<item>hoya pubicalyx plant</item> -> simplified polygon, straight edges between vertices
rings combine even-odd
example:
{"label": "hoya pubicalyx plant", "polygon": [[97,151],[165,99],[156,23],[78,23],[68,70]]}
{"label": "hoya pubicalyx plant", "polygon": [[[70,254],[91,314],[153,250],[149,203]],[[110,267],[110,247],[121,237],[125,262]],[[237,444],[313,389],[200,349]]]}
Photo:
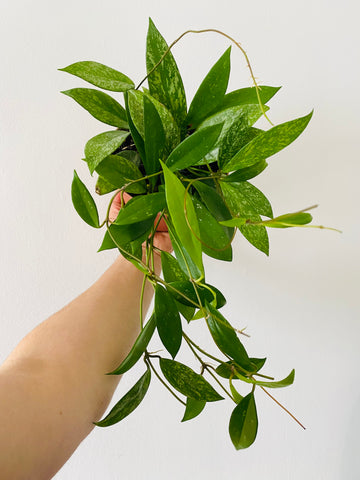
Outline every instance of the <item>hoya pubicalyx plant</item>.
{"label": "hoya pubicalyx plant", "polygon": [[[98,88],[75,88],[62,93],[72,98],[98,120],[112,127],[90,139],[85,146],[85,159],[91,175],[97,174],[95,190],[98,195],[112,194],[105,219],[100,223],[98,211],[93,197],[75,171],[71,190],[74,207],[82,219],[92,227],[107,229],[99,250],[117,249],[144,274],[141,302],[146,282],[151,282],[155,292],[154,309],[148,321],[144,324],[140,307],[141,332],[127,357],[110,375],[119,375],[129,371],[143,356],[146,372],[97,425],[102,427],[115,424],[131,413],[143,401],[153,373],[184,407],[183,421],[191,420],[202,412],[208,402],[220,402],[227,396],[234,404],[229,422],[230,437],[236,449],[248,448],[254,441],[259,427],[255,398],[257,393],[288,386],[294,382],[294,370],[283,380],[278,381],[263,372],[266,359],[250,355],[240,339],[243,332],[236,329],[220,311],[226,301],[224,295],[213,285],[207,284],[203,260],[204,254],[222,261],[232,262],[232,242],[237,232],[264,254],[269,255],[268,228],[303,227],[311,222],[312,216],[305,210],[274,216],[270,201],[250,181],[266,169],[268,159],[294,141],[303,131],[310,120],[312,113],[263,130],[253,126],[268,110],[267,102],[279,91],[278,87],[257,85],[245,52],[244,53],[255,85],[228,92],[231,47],[227,48],[205,77],[188,107],[182,78],[170,49],[184,34],[169,46],[150,19],[147,38],[145,79],[136,87],[129,77],[112,68],[93,61],[81,61],[60,69],[88,82]],[[173,246],[174,256],[161,250],[162,278],[153,272],[154,237],[160,218],[165,220]],[[201,322],[210,333],[215,344],[214,351],[208,352],[192,340],[191,329],[193,322]],[[110,206],[118,192],[130,194],[132,198],[120,210],[114,222],[109,219]],[[181,348],[190,349],[197,365],[188,366],[175,359]],[[164,347],[160,353],[152,353],[150,341],[156,330]],[[102,90],[122,93],[122,98],[115,98]],[[240,45],[223,32],[218,32],[241,49]],[[140,88],[146,79],[149,86]],[[142,243],[147,247],[143,257]]]}

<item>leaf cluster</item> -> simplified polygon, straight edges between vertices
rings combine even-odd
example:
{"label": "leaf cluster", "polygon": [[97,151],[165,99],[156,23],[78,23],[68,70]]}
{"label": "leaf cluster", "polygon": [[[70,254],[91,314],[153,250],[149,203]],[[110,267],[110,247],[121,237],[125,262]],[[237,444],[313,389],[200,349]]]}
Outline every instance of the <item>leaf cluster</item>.
{"label": "leaf cluster", "polygon": [[[134,386],[97,425],[106,426],[116,423],[132,412],[144,398],[153,372],[185,407],[183,422],[199,415],[207,403],[222,400],[224,392],[236,405],[230,416],[229,434],[236,449],[248,448],[255,440],[258,424],[254,392],[257,387],[277,388],[290,385],[294,379],[294,371],[280,382],[260,373],[266,359],[250,357],[235,328],[219,311],[226,302],[224,295],[215,287],[206,283],[203,254],[227,262],[233,259],[232,242],[237,231],[259,251],[269,254],[268,228],[285,228],[306,225],[312,221],[311,215],[302,211],[274,217],[270,201],[251,181],[268,167],[267,159],[291,144],[304,131],[313,113],[263,130],[253,126],[268,108],[267,104],[280,87],[263,86],[247,87],[228,92],[231,48],[229,47],[208,72],[188,107],[182,79],[171,50],[150,19],[146,49],[146,61],[148,88],[138,89],[129,77],[109,67],[93,61],[81,61],[61,69],[103,90],[122,93],[122,103],[103,91],[92,88],[75,88],[62,93],[72,98],[98,120],[115,128],[98,134],[85,144],[85,159],[91,175],[97,174],[96,191],[99,195],[127,193],[133,197],[120,211],[115,221],[110,222],[109,215],[112,197],[105,220],[101,225],[95,200],[75,171],[71,190],[74,207],[82,219],[93,228],[107,227],[99,251],[116,248],[144,273],[144,280],[152,283],[155,293],[154,310],[127,357],[111,374],[118,375],[130,370],[140,358],[144,358],[147,370]],[[160,218],[165,219],[176,256],[160,251],[164,278],[156,277],[149,262],[154,254],[153,238]],[[184,327],[199,319],[209,331],[221,358],[205,351],[188,336]],[[200,373],[174,359],[183,345],[189,347],[200,366]],[[170,358],[149,353],[148,345],[156,330]],[[250,385],[251,392],[243,396],[234,384]],[[142,245],[146,242],[146,260],[143,259]],[[217,389],[204,377],[206,373],[216,385]],[[159,368],[155,367],[155,360],[159,360]],[[268,379],[260,382],[259,376]]]}

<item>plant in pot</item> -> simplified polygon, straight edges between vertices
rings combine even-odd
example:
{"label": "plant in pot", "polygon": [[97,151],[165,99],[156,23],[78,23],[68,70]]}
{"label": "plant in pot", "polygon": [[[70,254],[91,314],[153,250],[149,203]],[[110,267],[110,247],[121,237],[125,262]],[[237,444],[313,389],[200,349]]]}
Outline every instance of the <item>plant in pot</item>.
{"label": "plant in pot", "polygon": [[[270,202],[250,181],[268,167],[267,159],[294,141],[304,131],[313,113],[263,130],[253,126],[257,120],[267,113],[269,100],[278,92],[278,87],[257,85],[247,57],[241,46],[225,33],[216,31],[240,48],[244,54],[255,85],[227,92],[230,70],[230,46],[208,72],[188,108],[182,79],[170,48],[187,33],[198,33],[216,30],[188,31],[168,46],[150,18],[147,38],[146,61],[147,75],[138,86],[123,73],[94,61],[80,61],[60,70],[74,75],[103,90],[123,93],[123,105],[108,94],[93,88],[76,88],[63,92],[85,108],[93,117],[114,128],[92,138],[85,144],[85,160],[91,174],[97,172],[96,193],[100,195],[112,194],[105,219],[101,224],[94,199],[75,171],[71,190],[73,205],[83,220],[95,228],[105,227],[106,231],[99,250],[116,249],[144,273],[144,282],[150,282],[155,290],[154,310],[145,325],[140,314],[141,331],[131,351],[118,368],[107,374],[116,375],[128,372],[142,356],[145,363],[145,373],[97,425],[102,427],[115,424],[132,412],[145,397],[153,372],[184,407],[183,422],[200,415],[207,402],[217,402],[228,396],[234,404],[229,423],[230,437],[236,449],[247,448],[255,441],[258,427],[255,393],[288,386],[294,382],[294,370],[283,380],[278,381],[263,372],[266,359],[249,355],[241,340],[241,334],[221,312],[226,300],[222,292],[206,281],[203,259],[204,254],[221,261],[232,262],[232,242],[237,232],[260,251],[269,254],[268,228],[304,227],[312,221],[311,215],[306,210],[274,216]],[[157,276],[152,269],[153,252],[158,250],[153,241],[159,222],[166,222],[175,255],[160,250],[163,276]],[[217,351],[208,352],[192,340],[191,329],[193,322],[199,322],[210,332]],[[181,348],[189,348],[199,367],[185,365],[175,358]],[[119,195],[124,206],[112,222],[108,216],[115,195]],[[150,341],[156,329],[164,348],[160,353],[151,353]],[[149,87],[140,89],[146,79]],[[125,203],[127,194],[133,197]]]}

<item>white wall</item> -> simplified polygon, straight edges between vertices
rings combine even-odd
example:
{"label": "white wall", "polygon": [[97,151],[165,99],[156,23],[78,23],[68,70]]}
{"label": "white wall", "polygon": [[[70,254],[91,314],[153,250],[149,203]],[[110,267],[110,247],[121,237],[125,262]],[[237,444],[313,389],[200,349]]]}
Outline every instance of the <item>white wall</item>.
{"label": "white wall", "polygon": [[[1,309],[0,361],[4,359],[27,332],[89,286],[112,263],[114,252],[95,253],[104,232],[96,232],[81,221],[71,205],[70,188],[74,167],[90,189],[94,186],[81,159],[85,141],[105,128],[59,91],[83,85],[81,81],[56,70],[78,60],[93,59],[114,67],[138,81],[144,74],[145,39],[149,15],[169,42],[188,28],[219,27],[237,38],[247,50],[260,83],[284,86],[272,102],[271,117],[277,124],[316,109],[314,117],[305,133],[290,147],[271,159],[268,170],[254,182],[271,198],[276,215],[318,203],[314,223],[340,228],[344,233],[307,229],[270,231],[271,253],[268,259],[239,238],[236,242],[234,264],[206,261],[207,279],[227,293],[226,316],[239,327],[246,326],[251,338],[245,344],[252,355],[268,355],[268,371],[282,378],[293,366],[296,370],[296,383],[275,395],[308,426],[305,433],[265,395],[258,394],[260,427],[255,445],[247,451],[234,452],[226,429],[232,405],[211,405],[197,420],[180,425],[182,410],[154,380],[147,398],[138,410],[116,427],[93,430],[55,479],[160,480],[245,478],[249,480],[360,479],[358,443],[360,389],[357,368],[359,361],[359,226],[358,201],[359,157],[359,46],[357,2],[327,0],[292,2],[285,0],[229,1],[217,2],[211,0],[172,2],[164,1],[64,0],[60,2],[17,0],[2,0],[0,7],[0,37],[1,59],[0,93]],[[174,49],[190,99],[202,76],[229,44],[223,39],[212,34],[186,39]],[[241,55],[233,49],[232,89],[250,85],[250,78]],[[124,377],[115,396],[116,401],[136,379],[137,371]]]}

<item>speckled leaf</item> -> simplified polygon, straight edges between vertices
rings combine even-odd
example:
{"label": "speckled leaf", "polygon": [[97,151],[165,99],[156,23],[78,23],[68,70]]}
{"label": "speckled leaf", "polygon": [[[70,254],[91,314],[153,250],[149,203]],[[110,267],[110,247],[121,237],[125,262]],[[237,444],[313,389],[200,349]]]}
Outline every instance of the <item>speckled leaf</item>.
{"label": "speckled leaf", "polygon": [[96,425],[102,427],[106,427],[117,423],[122,420],[132,412],[136,409],[143,399],[148,389],[150,382],[151,378],[151,374],[149,368],[145,373],[138,381],[129,391],[128,393],[124,395],[118,403],[114,406],[110,412],[105,418],[98,422],[92,422]]}
{"label": "speckled leaf", "polygon": [[175,389],[189,398],[196,400],[202,400],[208,402],[218,401],[223,399],[209,383],[200,375],[196,373],[189,367],[179,362],[172,360],[161,358],[160,361],[160,365],[163,375],[167,380]]}
{"label": "speckled leaf", "polygon": [[219,151],[218,158],[219,168],[221,169],[224,164],[228,161],[242,148],[248,143],[254,139],[262,130],[257,129],[253,127],[244,126],[244,120],[242,115],[234,120],[227,130],[223,136],[219,145]]}
{"label": "speckled leaf", "polygon": [[74,169],[74,175],[72,183],[71,190],[72,201],[75,208],[80,217],[88,224],[93,227],[98,228],[99,226],[99,220],[98,211],[95,202],[84,183],[79,178],[76,171]]}
{"label": "speckled leaf", "polygon": [[174,359],[180,348],[182,339],[182,328],[181,321],[177,307],[173,298],[166,289],[157,283],[155,286],[155,298],[154,302],[155,306],[154,310],[155,314],[158,333],[161,340],[166,349]]}
{"label": "speckled leaf", "polygon": [[197,91],[191,103],[186,120],[186,124],[191,126],[192,128],[196,128],[204,119],[222,103],[228,84],[230,72],[230,57],[231,47],[229,47],[211,69],[204,79]]}
{"label": "speckled leaf", "polygon": [[100,88],[107,90],[121,92],[134,88],[134,83],[125,75],[115,70],[100,63],[92,61],[80,61],[58,70],[72,74]]}
{"label": "speckled leaf", "polygon": [[137,111],[131,111],[130,106],[130,100],[133,96],[134,89],[124,93],[125,106],[127,115],[128,122],[132,140],[142,161],[146,161],[145,152],[145,148],[143,136],[139,132],[136,126],[134,119],[136,120],[137,116]]}
{"label": "speckled leaf", "polygon": [[306,116],[278,125],[256,136],[251,142],[246,145],[231,159],[223,166],[222,170],[225,172],[229,172],[254,165],[254,164],[271,156],[280,151],[294,141],[304,130],[312,117],[312,112]]}
{"label": "speckled leaf", "polygon": [[140,222],[154,217],[159,212],[164,209],[166,205],[165,200],[165,196],[163,192],[156,193],[153,193],[146,195],[137,196],[130,199],[122,209],[121,209],[115,222],[116,225],[125,225]]}
{"label": "speckled leaf", "polygon": [[272,208],[268,200],[263,193],[250,183],[248,182],[221,182],[221,188],[226,202],[230,210],[234,216],[247,217],[251,215],[263,215],[272,218],[273,216]]}
{"label": "speckled leaf", "polygon": [[[154,71],[149,75],[148,80],[150,94],[162,103],[169,109],[178,125],[182,130],[185,121],[187,109],[185,92],[183,84],[177,65],[171,52],[168,52],[164,58]],[[149,73],[153,68],[161,59],[169,47],[166,42],[157,29],[151,19],[149,19],[149,27],[147,37],[146,62],[147,72]]]}
{"label": "speckled leaf", "polygon": [[121,146],[128,136],[130,132],[119,130],[115,130],[102,133],[92,138],[86,143],[85,150],[85,155],[88,166],[91,174],[92,174],[101,161],[106,157],[114,152],[118,148]]}
{"label": "speckled leaf", "polygon": [[116,190],[116,186],[113,185],[107,181],[99,175],[96,185],[95,190],[98,195],[104,195],[113,191]]}
{"label": "speckled leaf", "polygon": [[[140,171],[132,161],[120,155],[109,155],[102,160],[96,168],[96,172],[109,183],[116,186],[118,189],[122,187],[133,180],[137,180],[143,177],[142,173]],[[132,193],[142,193],[146,192],[146,184],[144,180],[135,183],[127,187],[125,191]]]}
{"label": "speckled leaf", "polygon": [[62,93],[72,98],[85,109],[95,118],[100,121],[109,125],[121,128],[128,128],[126,113],[125,109],[115,100],[110,96],[98,90],[86,88],[76,88],[61,92]]}
{"label": "speckled leaf", "polygon": [[156,326],[156,320],[154,315],[152,315],[138,336],[134,344],[129,353],[118,367],[106,375],[119,375],[124,373],[132,368],[137,362],[141,357],[145,351],[147,346],[148,345],[155,330]]}
{"label": "speckled leaf", "polygon": [[210,304],[206,302],[205,307],[209,315],[206,320],[211,334],[218,348],[225,354],[234,359],[237,364],[246,370],[251,369],[251,362],[246,351],[229,322],[221,315],[221,313]]}
{"label": "speckled leaf", "polygon": [[182,422],[190,420],[198,416],[203,410],[206,404],[206,401],[202,400],[195,400],[191,398],[187,398],[186,405],[186,407],[184,415],[181,421]]}
{"label": "speckled leaf", "polygon": [[254,442],[257,434],[258,425],[258,421],[255,401],[253,393],[250,393],[240,401],[233,411],[230,419],[229,428],[229,433],[236,450],[247,448]]}
{"label": "speckled leaf", "polygon": [[212,150],[222,130],[222,124],[215,124],[194,133],[181,142],[171,153],[166,162],[167,167],[172,171],[174,171],[186,168],[190,166],[201,164],[206,155]]}
{"label": "speckled leaf", "polygon": [[[166,200],[172,223],[179,239],[181,243],[186,250],[201,273],[205,273],[202,261],[202,255],[201,244],[198,239],[200,235],[196,214],[189,194],[186,198],[186,215],[184,207],[185,188],[178,178],[165,164],[161,162],[164,173],[165,184]],[[189,229],[188,221],[192,230]]]}

